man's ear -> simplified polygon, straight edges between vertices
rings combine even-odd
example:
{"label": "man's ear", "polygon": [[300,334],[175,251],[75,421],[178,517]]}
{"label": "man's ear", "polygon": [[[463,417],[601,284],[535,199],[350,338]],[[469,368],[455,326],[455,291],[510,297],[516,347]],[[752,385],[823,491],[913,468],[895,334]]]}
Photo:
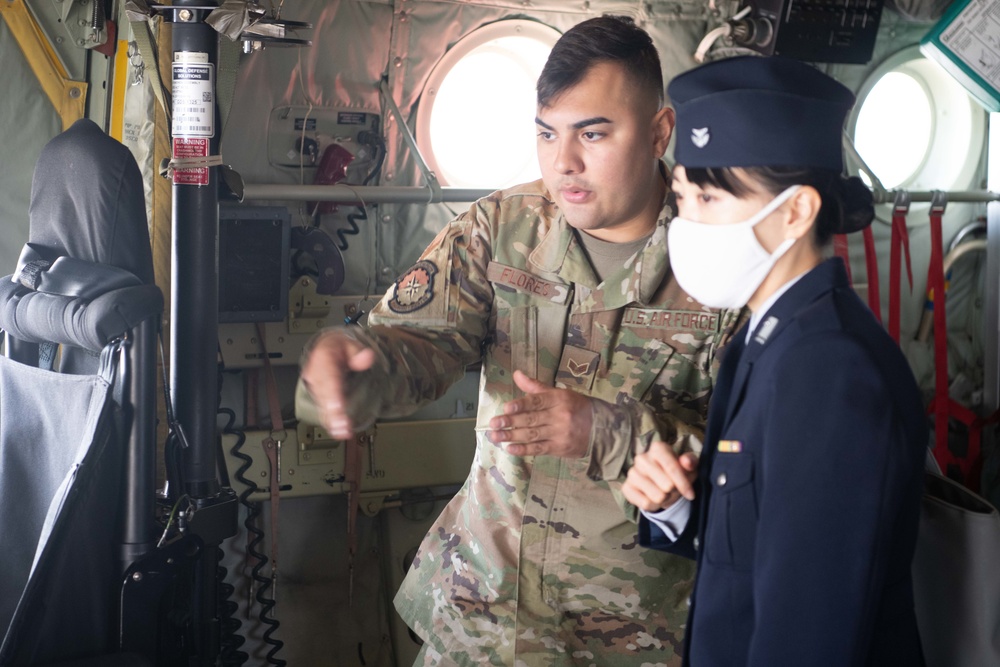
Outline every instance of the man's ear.
{"label": "man's ear", "polygon": [[653,131],[654,153],[657,157],[662,157],[666,152],[675,124],[675,114],[673,109],[669,107],[662,107],[655,115],[653,121]]}
{"label": "man's ear", "polygon": [[822,197],[813,186],[801,186],[790,199],[787,207],[788,217],[785,228],[785,239],[791,238],[798,239],[808,234],[814,225],[822,204]]}

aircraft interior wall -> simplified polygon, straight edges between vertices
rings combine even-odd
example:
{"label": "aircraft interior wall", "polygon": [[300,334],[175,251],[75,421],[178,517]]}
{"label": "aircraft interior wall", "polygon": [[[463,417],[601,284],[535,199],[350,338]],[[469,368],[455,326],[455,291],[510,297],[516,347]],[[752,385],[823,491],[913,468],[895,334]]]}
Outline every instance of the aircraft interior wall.
{"label": "aircraft interior wall", "polygon": [[[423,185],[423,179],[390,114],[379,99],[378,80],[386,72],[392,97],[412,128],[429,72],[448,48],[464,35],[487,23],[517,16],[528,17],[562,31],[591,14],[538,5],[509,7],[504,3],[449,3],[409,1],[394,8],[386,4],[362,2],[306,3],[296,6],[296,18],[314,23],[314,48],[266,50],[241,59],[233,106],[238,116],[231,116],[223,135],[222,155],[242,174],[247,183],[308,183],[314,170],[269,164],[266,141],[245,141],[246,136],[274,138],[268,119],[274,107],[288,106],[317,113],[325,107],[377,114],[385,125],[386,159],[376,182],[385,185]],[[454,204],[380,204],[376,213],[354,238],[343,237],[362,250],[345,253],[346,279],[342,292],[354,294],[381,294],[401,270],[408,266],[446,222],[466,206]],[[662,53],[665,78],[695,65],[692,55],[705,31],[707,10],[702,2],[655,3],[645,12],[632,3],[593,3],[589,11],[616,12],[638,16]],[[920,40],[928,25],[910,22],[886,11],[871,63],[867,65],[825,65],[826,71],[857,91],[882,59]],[[950,238],[961,226],[982,213],[981,206],[954,206],[947,214],[945,238]],[[924,298],[915,284],[912,298],[905,301],[903,320],[915,334]],[[914,261],[916,266],[926,266],[926,225],[915,223]],[[348,228],[343,214],[321,222],[332,231]],[[864,268],[862,245],[852,246],[852,264]],[[887,225],[875,225],[881,248],[886,248]],[[304,204],[291,208],[296,221],[308,219]],[[982,169],[971,185],[979,188],[984,180],[985,152]],[[469,100],[469,113],[488,100]],[[364,33],[364,46],[351,37]]]}
{"label": "aircraft interior wall", "polygon": [[[222,152],[249,183],[308,182],[309,172],[268,165],[265,141],[246,141],[247,136],[260,136],[273,106],[289,106],[316,110],[326,106],[377,114],[384,124],[388,148],[378,182],[384,185],[424,185],[424,178],[378,94],[377,80],[387,72],[389,89],[403,116],[413,128],[430,72],[449,46],[484,24],[516,16],[540,21],[562,31],[591,14],[550,6],[497,3],[408,2],[390,5],[351,2],[306,4],[297,7],[297,18],[315,23],[312,49],[265,51],[245,59],[241,65],[234,104],[241,113],[231,116],[224,135]],[[430,513],[423,523],[408,519],[398,509],[386,509],[360,530],[379,534],[371,549],[385,559],[381,587],[344,606],[345,580],[344,544],[335,539],[323,543],[333,551],[309,548],[310,556],[327,562],[322,575],[300,578],[294,558],[283,570],[284,609],[311,625],[317,620],[307,612],[318,586],[330,585],[329,595],[342,601],[329,607],[339,627],[355,623],[362,628],[358,648],[369,662],[373,653],[389,661],[389,653],[382,654],[387,629],[391,629],[398,666],[409,664],[417,648],[395,618],[388,600],[401,580],[400,541],[414,549],[436,512]],[[367,298],[382,293],[399,273],[412,263],[435,234],[465,206],[457,203],[429,204],[406,203],[369,206],[369,221],[357,235],[347,236],[349,248],[343,255],[347,275],[341,292]],[[641,19],[662,53],[665,78],[695,65],[692,55],[705,32],[705,5],[700,2],[643,4],[592,3],[590,11],[629,13]],[[886,12],[870,65],[825,65],[826,71],[857,91],[882,59],[917,42],[927,28]],[[904,289],[903,340],[914,339],[925,306],[924,289],[929,251],[929,228],[918,204],[911,217],[911,250],[915,276],[912,294]],[[285,525],[306,523],[316,532],[343,534],[346,518],[344,497],[287,500],[288,506],[301,503],[311,509],[283,509]],[[911,342],[906,349],[925,388],[933,387],[932,342]],[[955,205],[946,211],[945,239],[984,213],[982,204]],[[865,272],[864,249],[858,238],[850,248],[856,283],[864,294]],[[877,246],[886,252],[890,241],[889,213],[883,210],[873,228]],[[888,308],[888,253],[879,253],[883,308]],[[342,212],[322,217],[321,224],[332,235],[346,227]],[[289,656],[323,646],[314,636],[297,647],[291,640],[285,648]],[[303,204],[293,205],[293,220],[309,220]],[[985,165],[985,152],[974,182],[968,187],[981,187]],[[468,114],[491,100],[468,99]],[[363,49],[352,36],[366,32]],[[338,655],[347,656],[353,646],[341,646]],[[282,553],[296,553],[282,542]],[[385,626],[386,608],[393,623]],[[310,568],[303,560],[301,573]]]}
{"label": "aircraft interior wall", "polygon": [[0,236],[0,266],[13,267],[28,235],[28,206],[30,197],[32,168],[44,144],[61,130],[61,121],[28,65],[24,55],[14,38],[6,22],[0,21],[0,60],[4,67],[4,94],[0,96],[0,127],[4,149],[0,164],[0,217],[5,230]]}
{"label": "aircraft interior wall", "polygon": [[[238,494],[248,490],[241,478],[255,482],[250,498],[259,514],[251,531],[242,524],[251,510],[242,507],[240,533],[226,543],[224,560],[235,610],[252,664],[268,664],[275,638],[285,644],[274,655],[292,665],[402,667],[411,664],[418,647],[392,609],[392,597],[422,536],[465,476],[472,455],[471,422],[476,410],[478,373],[474,370],[444,397],[407,420],[379,425],[377,439],[362,446],[363,493],[357,517],[346,493],[344,445],[328,440],[314,425],[293,423],[295,384],[302,347],[322,325],[363,320],[363,314],[467,202],[345,202],[322,208],[301,199],[266,198],[223,203],[235,210],[258,207],[286,208],[292,229],[318,226],[338,248],[328,248],[321,261],[340,279],[333,295],[316,292],[314,270],[292,276],[285,317],[264,322],[233,321],[220,323],[221,405],[234,411],[235,425],[246,434],[223,432],[228,476]],[[343,184],[349,186],[427,186],[426,178],[380,88],[380,81],[412,132],[427,95],[426,84],[436,64],[456,42],[483,25],[511,18],[534,20],[560,31],[599,13],[631,14],[651,34],[660,51],[665,79],[695,66],[694,51],[717,19],[709,8],[718,4],[724,18],[739,3],[703,0],[565,3],[558,0],[453,2],[433,0],[302,0],[283,6],[282,17],[312,24],[309,47],[272,47],[240,56],[230,113],[223,119],[220,153],[248,186],[313,184],[321,154],[333,144],[342,144],[351,154]],[[6,73],[0,103],[0,137],[5,148],[0,164],[0,264],[12,269],[26,236],[31,167],[41,147],[61,130],[61,120],[42,92],[5,24],[0,20],[0,59]],[[965,374],[965,400],[983,400],[984,346],[997,342],[985,332],[986,253],[978,253],[955,265],[949,303],[953,372]],[[913,271],[912,292],[903,280],[902,318],[903,347],[928,398],[933,387],[932,340],[916,341],[925,306],[930,243],[926,204],[914,204],[908,221]],[[158,150],[153,130],[155,107],[148,76],[123,93],[124,142],[132,149],[145,173],[153,238],[169,233],[170,217],[152,204]],[[885,10],[871,61],[866,65],[821,64],[824,70],[858,92],[881,62],[916,44],[931,26]],[[278,531],[266,493],[270,470],[262,445],[270,418],[262,354],[271,354],[289,439],[284,445]],[[265,531],[256,548],[267,558],[274,530],[279,566],[275,582],[277,603],[267,617],[252,599],[261,582],[246,549],[255,529]],[[874,226],[883,312],[888,312],[890,206],[882,205]],[[964,228],[987,217],[984,203],[952,203],[945,213],[945,246]],[[975,171],[957,190],[981,190],[987,186],[986,133],[978,144]],[[851,240],[850,257],[856,288],[866,293],[865,250],[860,238]],[[112,89],[90,91],[90,115],[106,117]],[[319,127],[316,145],[307,145],[302,127]],[[492,100],[469,98],[466,103],[469,115]],[[365,132],[384,136],[384,158],[379,151]],[[269,566],[259,565],[260,576],[269,580]],[[720,41],[712,55],[728,53]],[[170,272],[160,261],[158,279]],[[104,56],[90,53],[91,67]],[[254,459],[245,468],[240,452]],[[135,78],[135,58],[126,77]]]}

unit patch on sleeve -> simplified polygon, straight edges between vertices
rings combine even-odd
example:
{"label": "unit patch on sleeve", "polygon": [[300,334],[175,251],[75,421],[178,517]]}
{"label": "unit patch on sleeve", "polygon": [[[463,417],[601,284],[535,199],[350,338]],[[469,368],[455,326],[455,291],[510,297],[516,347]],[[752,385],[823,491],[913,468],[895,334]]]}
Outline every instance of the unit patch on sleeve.
{"label": "unit patch on sleeve", "polygon": [[434,277],[438,271],[437,267],[430,261],[426,260],[419,261],[398,279],[394,284],[392,297],[388,301],[388,305],[391,310],[398,313],[410,313],[422,308],[431,302],[434,296]]}

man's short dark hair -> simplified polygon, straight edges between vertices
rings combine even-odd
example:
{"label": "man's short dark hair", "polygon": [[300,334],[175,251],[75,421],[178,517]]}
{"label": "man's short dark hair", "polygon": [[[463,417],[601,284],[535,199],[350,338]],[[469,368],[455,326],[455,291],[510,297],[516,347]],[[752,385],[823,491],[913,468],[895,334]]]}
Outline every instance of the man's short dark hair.
{"label": "man's short dark hair", "polygon": [[562,35],[553,48],[537,82],[537,101],[539,106],[546,107],[560,94],[579,83],[593,66],[599,63],[610,62],[620,64],[639,87],[655,95],[657,100],[663,100],[663,81],[659,55],[649,35],[635,24],[630,17],[606,15],[588,20],[578,24]]}

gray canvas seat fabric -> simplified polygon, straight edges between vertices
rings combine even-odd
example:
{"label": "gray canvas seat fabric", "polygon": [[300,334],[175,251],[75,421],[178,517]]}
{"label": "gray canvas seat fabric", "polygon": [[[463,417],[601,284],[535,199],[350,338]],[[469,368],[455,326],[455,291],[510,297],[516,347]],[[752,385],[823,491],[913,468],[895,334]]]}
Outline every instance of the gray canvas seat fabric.
{"label": "gray canvas seat fabric", "polygon": [[[0,626],[6,630],[0,654],[0,664],[28,664],[37,660],[102,653],[113,638],[113,619],[107,612],[117,566],[113,547],[118,485],[113,478],[114,459],[120,450],[120,424],[111,395],[113,375],[71,375],[37,369],[0,356],[0,507],[17,510],[0,512],[0,538],[5,566],[0,571]],[[44,627],[52,631],[32,631]]]}
{"label": "gray canvas seat fabric", "polygon": [[[123,566],[121,541],[126,450],[130,445],[132,413],[129,377],[136,369],[130,358],[138,328],[158,319],[163,307],[162,292],[155,286],[140,172],[130,152],[89,120],[80,121],[45,145],[33,174],[29,240],[21,258],[32,264],[30,275],[21,275],[22,261],[13,275],[0,279],[0,327],[5,333],[5,357],[0,359],[0,560],[0,667],[96,659],[116,652],[118,627],[117,598],[120,594]],[[61,350],[54,370],[39,368],[37,347]],[[143,445],[154,452],[155,443]]]}

